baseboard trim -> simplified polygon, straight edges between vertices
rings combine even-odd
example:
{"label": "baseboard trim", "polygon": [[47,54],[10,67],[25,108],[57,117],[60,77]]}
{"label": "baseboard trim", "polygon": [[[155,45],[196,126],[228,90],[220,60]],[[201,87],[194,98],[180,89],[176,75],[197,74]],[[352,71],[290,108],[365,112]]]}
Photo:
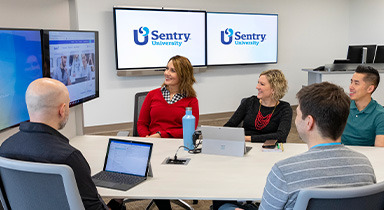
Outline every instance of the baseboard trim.
{"label": "baseboard trim", "polygon": [[124,130],[132,130],[133,124],[132,122],[127,122],[129,123],[123,123],[113,124],[94,126],[84,127],[84,133],[87,134],[98,134],[110,132],[116,132]]}

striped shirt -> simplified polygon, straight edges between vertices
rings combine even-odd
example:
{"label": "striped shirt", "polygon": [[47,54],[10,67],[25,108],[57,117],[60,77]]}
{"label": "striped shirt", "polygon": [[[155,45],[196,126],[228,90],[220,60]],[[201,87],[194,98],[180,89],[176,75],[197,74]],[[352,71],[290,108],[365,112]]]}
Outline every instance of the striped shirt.
{"label": "striped shirt", "polygon": [[273,166],[267,178],[262,200],[259,209],[271,210],[278,209],[293,209],[300,189],[311,187],[351,187],[372,184],[376,182],[374,171],[368,159],[364,155],[354,151],[341,145],[334,145],[330,146],[325,146],[315,147],[304,153],[278,162]]}

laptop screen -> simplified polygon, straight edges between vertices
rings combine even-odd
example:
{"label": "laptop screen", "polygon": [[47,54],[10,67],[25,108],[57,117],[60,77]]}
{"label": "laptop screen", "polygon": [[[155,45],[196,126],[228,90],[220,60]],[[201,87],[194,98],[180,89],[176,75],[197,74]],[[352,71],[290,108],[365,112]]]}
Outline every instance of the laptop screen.
{"label": "laptop screen", "polygon": [[108,147],[107,155],[104,170],[107,171],[128,174],[142,176],[146,176],[147,168],[148,167],[151,154],[152,147],[151,143],[140,142],[120,140],[114,139],[110,139]]}

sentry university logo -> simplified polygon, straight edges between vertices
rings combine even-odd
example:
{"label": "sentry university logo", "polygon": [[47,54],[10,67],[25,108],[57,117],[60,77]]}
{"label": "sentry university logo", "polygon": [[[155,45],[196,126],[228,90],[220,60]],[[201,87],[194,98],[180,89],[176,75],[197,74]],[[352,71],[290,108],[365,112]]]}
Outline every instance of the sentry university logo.
{"label": "sentry university logo", "polygon": [[[134,42],[138,45],[146,45],[148,43],[148,39],[149,29],[146,27],[140,27],[139,30],[134,30]],[[144,36],[144,41],[139,41],[138,34],[138,33],[142,34],[143,38]]]}
{"label": "sentry university logo", "polygon": [[227,45],[231,44],[233,42],[233,38],[235,40],[234,44],[237,45],[253,45],[257,46],[261,43],[259,42],[264,42],[266,38],[266,34],[259,34],[253,33],[247,34],[239,32],[241,31],[234,32],[232,28],[228,28],[224,31],[221,31],[221,40],[222,44]]}
{"label": "sentry university logo", "polygon": [[[150,34],[150,30],[146,27],[140,27],[139,30],[134,30],[134,42],[138,45],[145,45],[148,43],[149,39],[149,35],[151,35],[151,44],[154,45],[159,45],[164,46],[162,45],[171,46],[179,46],[179,47],[184,43],[189,41],[191,33],[179,33],[175,32],[171,33],[159,33],[159,31],[157,30],[153,30]],[[143,38],[139,37],[139,33]]]}

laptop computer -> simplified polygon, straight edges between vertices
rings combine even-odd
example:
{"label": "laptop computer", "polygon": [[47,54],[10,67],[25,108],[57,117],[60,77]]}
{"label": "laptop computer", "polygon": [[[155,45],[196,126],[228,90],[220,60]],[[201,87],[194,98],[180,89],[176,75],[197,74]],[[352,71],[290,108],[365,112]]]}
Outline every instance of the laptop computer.
{"label": "laptop computer", "polygon": [[110,138],[109,141],[103,169],[104,170],[91,177],[95,184],[97,186],[121,190],[125,191],[133,187],[146,180],[150,170],[150,161],[153,144],[151,143],[117,139]]}
{"label": "laptop computer", "polygon": [[246,147],[245,140],[244,128],[234,127],[227,127],[205,126],[201,126],[200,129],[202,133],[203,138],[202,149],[202,153],[209,154],[223,155],[234,156],[239,156],[241,157],[245,155],[248,151],[252,149],[252,147]]}

